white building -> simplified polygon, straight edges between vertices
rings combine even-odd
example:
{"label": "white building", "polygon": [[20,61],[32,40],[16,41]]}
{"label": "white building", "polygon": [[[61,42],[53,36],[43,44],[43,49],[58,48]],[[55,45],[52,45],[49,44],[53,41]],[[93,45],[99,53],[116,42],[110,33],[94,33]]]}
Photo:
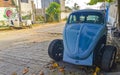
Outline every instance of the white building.
{"label": "white building", "polygon": [[15,0],[18,7],[19,6],[21,6],[21,14],[22,16],[27,15],[32,13],[32,2],[30,2],[34,0],[19,0],[21,1],[20,4],[21,5],[19,5],[18,0]]}
{"label": "white building", "polygon": [[118,23],[118,12],[117,5],[117,1],[116,1],[112,3],[111,3],[109,11],[109,19],[108,19],[111,25],[115,25],[115,27]]}

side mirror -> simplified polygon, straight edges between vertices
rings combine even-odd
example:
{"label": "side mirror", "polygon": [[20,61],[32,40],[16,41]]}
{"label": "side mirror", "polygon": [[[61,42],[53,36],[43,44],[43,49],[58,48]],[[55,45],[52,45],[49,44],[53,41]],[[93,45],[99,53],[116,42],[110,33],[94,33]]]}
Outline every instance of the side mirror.
{"label": "side mirror", "polygon": [[113,37],[118,37],[119,39],[120,35],[120,31],[116,31],[114,32],[113,33]]}

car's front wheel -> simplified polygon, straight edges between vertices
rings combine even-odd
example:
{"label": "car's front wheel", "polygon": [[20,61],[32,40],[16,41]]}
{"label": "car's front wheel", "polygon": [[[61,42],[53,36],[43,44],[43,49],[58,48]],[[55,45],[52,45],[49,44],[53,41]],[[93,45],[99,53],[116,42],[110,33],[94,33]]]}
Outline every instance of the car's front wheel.
{"label": "car's front wheel", "polygon": [[48,48],[48,53],[51,58],[56,61],[59,61],[63,59],[63,51],[64,49],[63,44],[63,40],[59,39],[54,39],[56,40],[53,40],[50,44]]}

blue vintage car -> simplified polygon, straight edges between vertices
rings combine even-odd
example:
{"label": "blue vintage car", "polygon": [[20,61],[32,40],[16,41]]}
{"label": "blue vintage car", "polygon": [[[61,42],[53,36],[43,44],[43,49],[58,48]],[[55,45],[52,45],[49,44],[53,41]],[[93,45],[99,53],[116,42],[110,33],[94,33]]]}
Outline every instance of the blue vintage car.
{"label": "blue vintage car", "polygon": [[51,42],[48,49],[48,53],[50,57],[56,61],[58,61],[62,60],[66,62],[78,65],[93,66],[98,66],[102,69],[106,71],[109,71],[112,67],[115,62],[116,54],[117,50],[116,47],[110,45],[106,45],[107,35],[107,25],[104,12],[99,10],[87,9],[83,9],[85,10],[80,10],[72,12],[69,16],[68,20],[65,26],[63,33],[63,40],[61,39],[56,39]]}

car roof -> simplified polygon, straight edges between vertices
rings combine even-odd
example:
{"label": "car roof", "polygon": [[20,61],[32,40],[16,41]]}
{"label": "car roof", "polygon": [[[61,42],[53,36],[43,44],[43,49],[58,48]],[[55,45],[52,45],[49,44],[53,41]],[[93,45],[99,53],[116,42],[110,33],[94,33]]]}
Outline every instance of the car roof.
{"label": "car roof", "polygon": [[78,10],[71,13],[75,13],[88,12],[95,12],[103,14],[103,11],[102,10],[90,9],[81,9],[83,10]]}

